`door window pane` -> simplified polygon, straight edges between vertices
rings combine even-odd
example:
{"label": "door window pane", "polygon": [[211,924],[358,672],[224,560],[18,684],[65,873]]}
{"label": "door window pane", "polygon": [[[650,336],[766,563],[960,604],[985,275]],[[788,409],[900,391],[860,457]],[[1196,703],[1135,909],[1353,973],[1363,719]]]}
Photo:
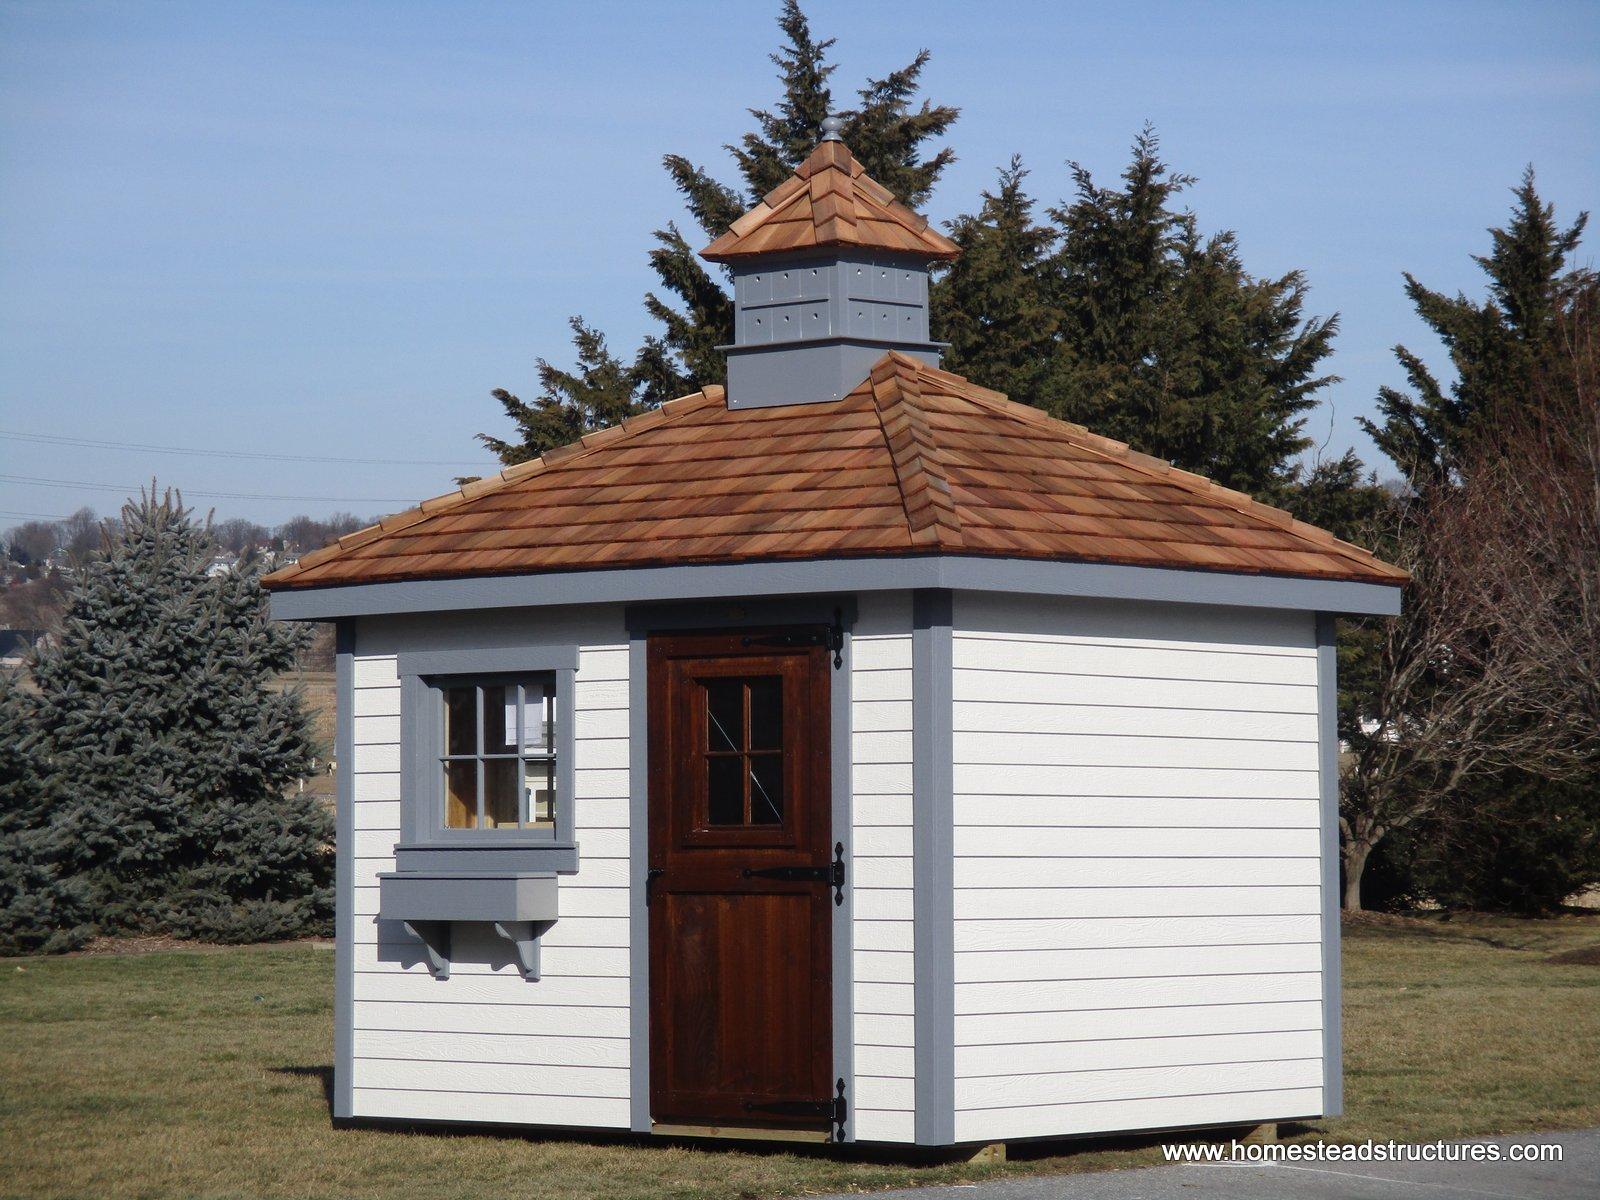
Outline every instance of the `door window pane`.
{"label": "door window pane", "polygon": [[750,825],[782,824],[783,819],[783,779],[781,755],[776,754],[754,755],[748,757],[750,781]]}
{"label": "door window pane", "polygon": [[708,750],[715,752],[742,750],[744,745],[744,689],[742,679],[719,679],[706,681],[707,726]]}
{"label": "door window pane", "polygon": [[705,704],[706,734],[705,764],[708,825],[781,825],[784,819],[783,769],[783,680],[780,675],[701,680]]}
{"label": "door window pane", "polygon": [[485,801],[484,828],[518,826],[521,795],[518,779],[518,762],[513,758],[486,760],[484,764],[485,776]]}
{"label": "door window pane", "polygon": [[471,829],[477,826],[477,762],[473,760],[447,762],[444,766],[444,782],[446,801],[446,827],[454,829]]}
{"label": "door window pane", "polygon": [[782,677],[758,677],[748,681],[750,701],[750,730],[748,744],[751,749],[778,749],[782,743]]}
{"label": "door window pane", "polygon": [[707,757],[707,783],[708,823],[712,825],[744,825],[744,798],[743,757],[739,755]]}

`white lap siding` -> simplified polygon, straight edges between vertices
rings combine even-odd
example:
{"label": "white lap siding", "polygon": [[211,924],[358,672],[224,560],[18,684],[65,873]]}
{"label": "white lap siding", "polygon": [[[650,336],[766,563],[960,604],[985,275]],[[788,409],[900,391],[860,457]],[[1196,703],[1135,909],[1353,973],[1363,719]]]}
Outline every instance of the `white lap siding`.
{"label": "white lap siding", "polygon": [[[617,617],[613,622],[583,621],[579,632],[520,627],[510,619],[475,630],[364,623],[358,631],[353,675],[354,925],[353,1114],[366,1117],[627,1128],[629,1123],[628,836],[628,654]],[[576,836],[580,849],[579,872],[559,879],[559,919],[542,940],[541,980],[524,980],[504,944],[486,926],[456,925],[449,979],[431,977],[418,944],[398,923],[378,921],[377,873],[394,869],[394,846],[400,835],[400,686],[394,649],[429,649],[460,645],[575,639],[582,633],[574,699]]]}
{"label": "white lap siding", "polygon": [[909,597],[865,597],[852,641],[851,671],[854,949],[853,953],[854,1085],[852,1100],[853,1135],[860,1141],[911,1142],[914,1138],[913,1081],[914,1077],[912,835],[912,641]]}
{"label": "white lap siding", "polygon": [[1309,614],[982,597],[958,593],[953,637],[955,1092],[957,1141],[970,1141],[1318,1115],[1323,1087],[1317,673],[1314,619]]}

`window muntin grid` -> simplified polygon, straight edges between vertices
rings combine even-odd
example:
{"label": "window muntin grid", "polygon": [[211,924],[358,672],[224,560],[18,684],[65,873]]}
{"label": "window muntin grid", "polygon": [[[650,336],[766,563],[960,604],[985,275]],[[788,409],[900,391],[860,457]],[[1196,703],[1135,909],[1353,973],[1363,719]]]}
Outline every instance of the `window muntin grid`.
{"label": "window muntin grid", "polygon": [[436,685],[441,695],[441,748],[436,767],[443,786],[443,827],[452,830],[533,830],[555,835],[557,808],[557,708],[554,676],[543,675],[507,680],[453,680]]}

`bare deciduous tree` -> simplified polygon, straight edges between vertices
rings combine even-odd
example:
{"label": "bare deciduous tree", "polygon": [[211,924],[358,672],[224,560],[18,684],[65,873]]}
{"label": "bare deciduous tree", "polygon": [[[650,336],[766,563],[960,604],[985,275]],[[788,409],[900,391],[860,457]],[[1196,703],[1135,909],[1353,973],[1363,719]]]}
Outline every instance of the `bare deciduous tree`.
{"label": "bare deciduous tree", "polygon": [[1385,836],[1435,811],[1461,786],[1479,776],[1513,768],[1551,779],[1573,778],[1593,769],[1600,747],[1600,405],[1597,401],[1597,304],[1593,287],[1575,299],[1563,318],[1557,352],[1538,374],[1535,408],[1507,417],[1474,445],[1462,463],[1460,483],[1405,502],[1396,559],[1414,573],[1403,615],[1384,630],[1375,690],[1350,738],[1352,754],[1343,778],[1341,813],[1346,908],[1360,908],[1361,876],[1373,847]]}

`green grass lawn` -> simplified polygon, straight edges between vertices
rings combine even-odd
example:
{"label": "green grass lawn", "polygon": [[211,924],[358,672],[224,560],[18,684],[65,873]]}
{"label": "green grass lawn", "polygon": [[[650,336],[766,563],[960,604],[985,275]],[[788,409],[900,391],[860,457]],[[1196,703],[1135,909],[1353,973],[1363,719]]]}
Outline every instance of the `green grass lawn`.
{"label": "green grass lawn", "polygon": [[[974,1179],[1006,1174],[1119,1168],[1157,1161],[1152,1141],[1015,1147],[1011,1162],[994,1166],[694,1144],[552,1137],[332,1129],[326,1104],[331,1042],[331,951],[308,946],[11,960],[0,963],[0,1194],[36,1197],[474,1197],[500,1194],[547,1197],[756,1197]],[[1600,943],[1600,916],[1538,922],[1489,919],[1356,925],[1346,931],[1347,1116],[1296,1137],[1415,1139],[1600,1125],[1600,964],[1553,963],[1552,956]]]}

